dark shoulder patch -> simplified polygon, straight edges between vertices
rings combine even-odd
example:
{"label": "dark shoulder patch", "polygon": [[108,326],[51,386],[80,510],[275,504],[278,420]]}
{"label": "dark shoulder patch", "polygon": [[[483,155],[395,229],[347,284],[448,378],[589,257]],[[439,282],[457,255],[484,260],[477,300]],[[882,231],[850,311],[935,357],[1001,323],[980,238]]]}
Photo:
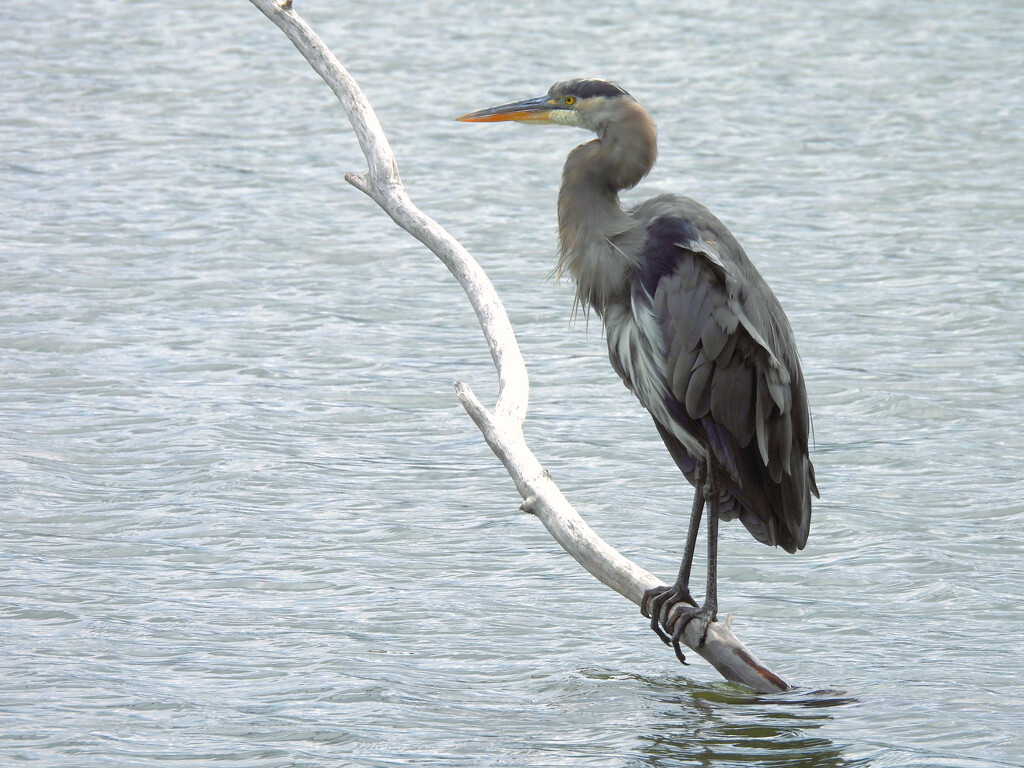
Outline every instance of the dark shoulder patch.
{"label": "dark shoulder patch", "polygon": [[663,216],[654,220],[647,228],[647,238],[639,256],[637,267],[637,276],[648,295],[653,296],[660,280],[664,277],[673,273],[677,267],[681,256],[680,245],[700,239],[700,235],[694,225],[686,219],[673,216]]}

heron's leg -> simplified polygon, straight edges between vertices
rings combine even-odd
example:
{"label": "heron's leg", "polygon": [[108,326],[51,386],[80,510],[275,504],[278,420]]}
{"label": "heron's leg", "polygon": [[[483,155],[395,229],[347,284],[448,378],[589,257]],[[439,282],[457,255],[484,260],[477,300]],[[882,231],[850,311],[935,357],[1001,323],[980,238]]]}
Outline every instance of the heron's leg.
{"label": "heron's leg", "polygon": [[698,488],[695,493],[684,554],[676,581],[674,586],[683,593],[683,599],[696,606],[689,589],[689,581],[699,528],[705,503],[704,491]]}
{"label": "heron's leg", "polygon": [[708,482],[707,487],[708,509],[708,523],[707,527],[708,547],[706,593],[702,607],[684,608],[679,611],[672,629],[672,645],[679,657],[683,658],[679,643],[686,626],[694,619],[700,621],[700,635],[699,646],[704,644],[709,624],[717,618],[717,552],[719,497],[717,472],[712,459],[708,464]]}
{"label": "heron's leg", "polygon": [[[688,586],[698,533],[705,502],[703,461],[697,465],[696,476],[696,485],[685,550],[676,581],[673,586],[658,586],[646,591],[641,603],[641,614],[651,619],[651,627],[666,644],[671,644],[670,635],[661,629],[660,618],[668,602],[668,614],[676,603],[685,602],[695,607],[696,604],[692,597]],[[677,650],[677,655],[681,656],[681,652]]]}

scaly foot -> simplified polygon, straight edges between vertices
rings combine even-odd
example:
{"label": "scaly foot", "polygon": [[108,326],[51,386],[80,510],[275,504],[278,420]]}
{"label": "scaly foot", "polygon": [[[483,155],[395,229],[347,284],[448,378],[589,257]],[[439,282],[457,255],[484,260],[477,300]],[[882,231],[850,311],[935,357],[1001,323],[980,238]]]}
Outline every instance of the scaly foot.
{"label": "scaly foot", "polygon": [[685,664],[685,658],[680,647],[680,641],[687,626],[693,621],[697,621],[699,628],[699,639],[695,647],[699,648],[704,645],[710,623],[716,620],[717,606],[705,604],[701,607],[681,608],[678,612],[673,622],[671,640],[671,644],[678,658]]}
{"label": "scaly foot", "polygon": [[[651,619],[651,628],[666,645],[671,645],[682,663],[686,664],[685,657],[679,646],[679,642],[674,629],[670,633],[667,618],[677,604],[684,603],[692,606],[694,611],[699,610],[689,591],[688,587],[677,584],[670,586],[660,586],[649,589],[644,594],[641,604],[641,614]],[[676,626],[684,626],[689,620],[680,625],[677,620]]]}

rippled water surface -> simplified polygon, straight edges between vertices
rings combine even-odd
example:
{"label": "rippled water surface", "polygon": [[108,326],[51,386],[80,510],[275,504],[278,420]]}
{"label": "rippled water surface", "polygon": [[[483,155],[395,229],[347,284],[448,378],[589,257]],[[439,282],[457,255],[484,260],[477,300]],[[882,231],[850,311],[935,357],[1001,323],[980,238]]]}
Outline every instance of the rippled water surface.
{"label": "rippled water surface", "polygon": [[757,544],[738,525],[723,526],[720,601],[739,635],[799,689],[763,698],[723,682],[702,660],[681,668],[629,604],[584,573],[530,516],[451,391],[456,378],[493,399],[494,373],[471,311],[445,270],[341,177],[365,166],[336,101],[282,34],[247,2],[90,2],[10,4],[0,36],[0,606],[0,763],[40,765],[991,766],[1024,765],[1024,471],[1024,129],[1024,6],[1017,2],[364,3],[307,0],[297,5],[363,84],[393,142],[409,192],[480,258],[513,317],[533,377],[527,439],[593,527],[620,550],[667,580],[677,565],[691,495],[643,414],[608,367],[598,322],[569,324],[572,287],[545,279],[554,262],[555,196],[563,155],[585,135],[569,130],[455,124],[452,116],[509,99],[540,95],[555,79],[584,74],[616,78],[646,104],[660,126],[660,164],[634,196],[679,190],[705,202],[734,230],[783,300],[799,340],[813,408],[820,499],[807,549],[795,557]]}

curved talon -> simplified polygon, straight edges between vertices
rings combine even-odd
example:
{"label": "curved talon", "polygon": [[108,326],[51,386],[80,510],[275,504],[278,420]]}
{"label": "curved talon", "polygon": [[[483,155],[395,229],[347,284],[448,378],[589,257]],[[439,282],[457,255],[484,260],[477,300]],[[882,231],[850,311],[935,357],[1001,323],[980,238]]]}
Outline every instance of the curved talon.
{"label": "curved talon", "polygon": [[642,616],[650,619],[650,615],[648,605],[650,599],[666,589],[663,585],[658,587],[654,587],[645,591],[641,600],[640,609]]}
{"label": "curved talon", "polygon": [[680,639],[681,633],[677,634],[673,632],[672,647],[678,659],[683,665],[688,666],[685,655],[680,646]]}
{"label": "curved talon", "polygon": [[688,624],[695,619],[700,621],[700,633],[697,648],[703,647],[706,641],[707,634],[710,623],[716,619],[716,611],[713,607],[706,605],[700,608],[682,609],[674,622],[672,632],[672,644],[679,657],[682,653],[679,647],[680,640]]}
{"label": "curved talon", "polygon": [[[650,627],[666,645],[672,646],[677,656],[682,663],[686,665],[685,656],[679,647],[678,637],[675,632],[670,633],[667,621],[674,607],[680,603],[687,603],[696,609],[696,605],[687,587],[681,587],[677,584],[672,586],[660,586],[652,588],[646,591],[641,602],[641,611],[643,616],[651,618]],[[665,622],[660,618],[665,615]],[[686,627],[687,619],[682,626]],[[678,621],[674,626],[679,626]]]}
{"label": "curved talon", "polygon": [[672,588],[667,586],[659,586],[645,591],[641,604],[641,611],[642,615],[651,619],[650,625],[652,629],[666,645],[670,644],[670,636],[662,630],[659,619],[662,607]]}

